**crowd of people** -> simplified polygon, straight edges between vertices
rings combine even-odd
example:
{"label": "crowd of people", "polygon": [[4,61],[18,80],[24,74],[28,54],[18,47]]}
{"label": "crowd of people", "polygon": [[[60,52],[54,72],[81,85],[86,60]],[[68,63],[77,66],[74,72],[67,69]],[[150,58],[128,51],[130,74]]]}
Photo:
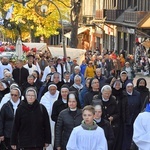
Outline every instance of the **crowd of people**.
{"label": "crowd of people", "polygon": [[[16,150],[43,150],[44,147],[47,150],[121,150],[136,150],[137,146],[143,150],[139,145],[144,145],[139,139],[141,131],[140,133],[138,126],[142,120],[142,116],[140,112],[150,112],[149,97],[149,90],[147,87],[147,81],[143,78],[138,78],[136,85],[132,84],[136,74],[133,66],[134,60],[132,55],[130,55],[125,58],[124,53],[118,55],[113,52],[102,55],[96,52],[93,54],[90,52],[86,52],[85,57],[81,64],[78,64],[77,60],[69,57],[65,60],[61,58],[51,58],[49,54],[46,52],[37,54],[28,53],[26,63],[21,60],[17,60],[14,65],[10,64],[9,59],[5,57],[2,58],[0,64],[0,143],[1,149]],[[136,119],[138,115],[139,119],[137,121]],[[146,135],[144,137],[146,141]]]}

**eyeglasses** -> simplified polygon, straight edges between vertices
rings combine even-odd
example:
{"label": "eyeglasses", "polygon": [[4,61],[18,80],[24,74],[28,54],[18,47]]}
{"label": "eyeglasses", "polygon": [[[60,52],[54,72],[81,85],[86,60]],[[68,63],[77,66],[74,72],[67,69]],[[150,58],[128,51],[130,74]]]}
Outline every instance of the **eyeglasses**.
{"label": "eyeglasses", "polygon": [[11,94],[12,98],[13,96],[16,97],[19,95],[15,94]]}
{"label": "eyeglasses", "polygon": [[35,97],[35,95],[26,95],[29,97]]}

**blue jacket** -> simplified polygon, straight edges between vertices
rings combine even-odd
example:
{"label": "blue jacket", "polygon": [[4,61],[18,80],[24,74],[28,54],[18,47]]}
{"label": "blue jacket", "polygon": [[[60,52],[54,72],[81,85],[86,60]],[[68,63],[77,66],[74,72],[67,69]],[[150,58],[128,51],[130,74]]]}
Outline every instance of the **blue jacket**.
{"label": "blue jacket", "polygon": [[80,65],[81,71],[80,70],[81,74],[85,75],[84,74],[87,66],[86,64],[82,64]]}
{"label": "blue jacket", "polygon": [[[81,81],[82,85],[85,85],[85,79],[83,75],[84,74],[79,73],[78,75],[81,77]],[[71,79],[74,83],[74,78],[76,74],[75,75],[74,73],[70,75],[70,81]]]}
{"label": "blue jacket", "polygon": [[103,76],[102,75],[99,79],[96,75],[95,78],[97,78],[99,82],[100,86],[100,89],[104,86],[106,82],[106,78]]}
{"label": "blue jacket", "polygon": [[79,99],[81,107],[82,109],[84,106],[84,98],[85,94],[90,90],[85,86],[84,87],[79,94]]}

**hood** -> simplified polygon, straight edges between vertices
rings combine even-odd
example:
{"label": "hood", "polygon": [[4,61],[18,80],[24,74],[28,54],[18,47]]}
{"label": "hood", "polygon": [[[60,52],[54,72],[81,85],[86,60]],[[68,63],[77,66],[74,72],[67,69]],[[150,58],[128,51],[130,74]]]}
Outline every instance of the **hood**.
{"label": "hood", "polygon": [[139,78],[137,81],[136,86],[139,87],[139,82],[142,80],[146,81],[145,82],[145,86],[144,87],[148,86],[147,85],[147,81],[143,78]]}

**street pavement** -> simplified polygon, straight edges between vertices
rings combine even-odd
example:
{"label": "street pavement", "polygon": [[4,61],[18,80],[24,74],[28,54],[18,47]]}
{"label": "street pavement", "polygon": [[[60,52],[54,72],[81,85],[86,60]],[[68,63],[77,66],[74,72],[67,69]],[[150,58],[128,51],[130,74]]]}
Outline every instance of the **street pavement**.
{"label": "street pavement", "polygon": [[150,91],[150,76],[145,76],[140,73],[137,73],[136,76],[133,81],[135,87],[136,85],[136,83],[138,79],[142,77],[143,78],[147,81],[147,89],[148,87]]}

